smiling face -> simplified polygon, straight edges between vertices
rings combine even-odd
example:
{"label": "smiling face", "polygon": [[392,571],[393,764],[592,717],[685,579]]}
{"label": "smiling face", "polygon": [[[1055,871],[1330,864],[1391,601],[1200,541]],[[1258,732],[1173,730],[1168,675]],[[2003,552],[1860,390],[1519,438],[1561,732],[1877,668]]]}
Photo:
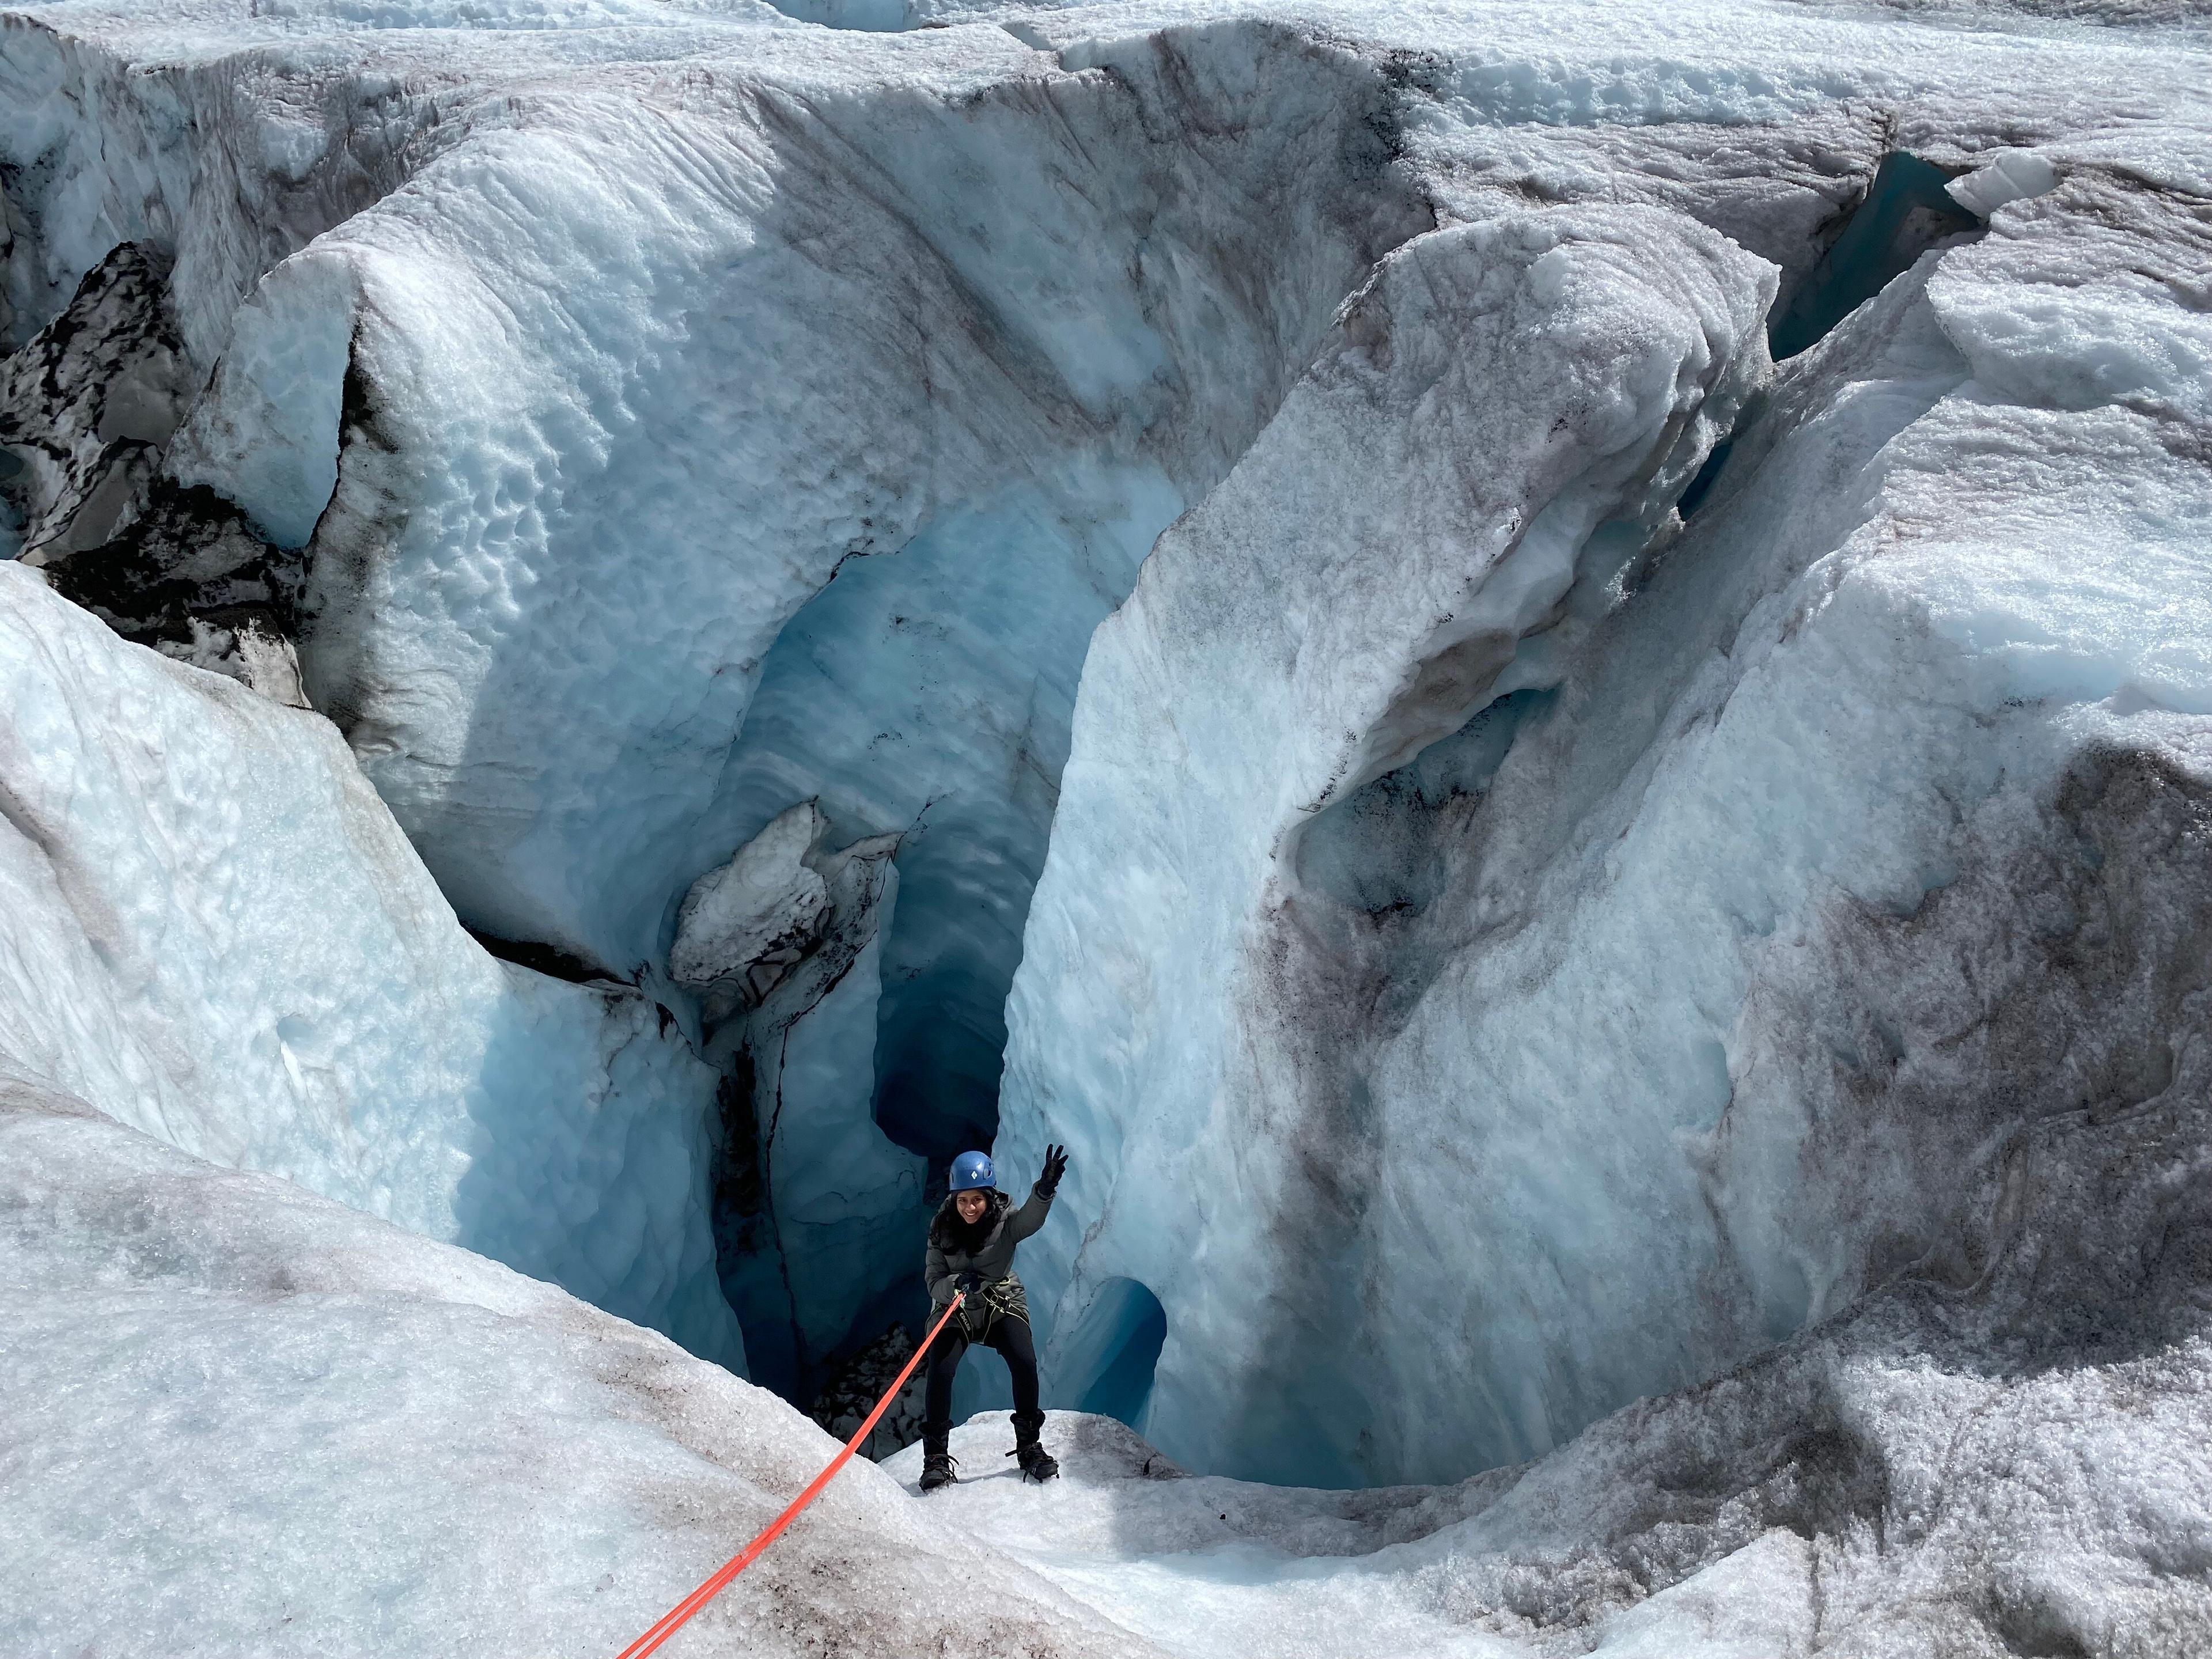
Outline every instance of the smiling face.
{"label": "smiling face", "polygon": [[988,1206],[988,1195],[983,1190],[967,1190],[955,1195],[956,1206],[963,1221],[971,1225],[980,1221]]}

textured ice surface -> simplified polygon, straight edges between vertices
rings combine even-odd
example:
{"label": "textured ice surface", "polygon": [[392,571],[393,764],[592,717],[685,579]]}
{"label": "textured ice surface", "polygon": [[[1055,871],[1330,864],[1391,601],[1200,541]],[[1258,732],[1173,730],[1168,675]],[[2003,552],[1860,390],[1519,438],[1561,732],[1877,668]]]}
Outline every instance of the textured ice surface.
{"label": "textured ice surface", "polygon": [[623,988],[568,985],[493,959],[465,934],[329,722],[121,641],[17,564],[0,566],[0,1059],[185,1151],[228,1166],[267,1170],[434,1237],[457,1241],[672,1334],[706,1356],[742,1364],[737,1331],[716,1285],[705,1188],[708,1118],[716,1079],[650,1001]]}
{"label": "textured ice surface", "polygon": [[[1363,112],[1352,62],[1280,106],[1273,86],[1067,76],[999,30],[972,30],[936,52],[888,42],[835,64],[775,30],[723,22],[687,42],[725,77],[592,65],[583,95],[510,106],[493,77],[420,157],[407,185],[276,266],[237,313],[210,390],[171,455],[179,481],[217,488],[280,544],[308,544],[313,572],[302,659],[311,696],[335,714],[466,921],[624,972],[660,957],[674,901],[794,799],[821,793],[842,837],[905,828],[933,798],[947,800],[950,836],[1041,837],[1046,813],[1024,799],[1007,832],[989,814],[1062,744],[1068,679],[1090,627],[1125,592],[1141,550],[1243,441],[1407,204],[1371,188],[1378,156],[1339,155]],[[877,607],[848,617],[862,633],[816,636],[812,653],[860,706],[802,750],[748,720],[748,705],[793,613],[847,561],[895,554],[921,539],[895,581],[925,580],[935,544],[959,566],[934,584],[915,648],[872,663]],[[1227,179],[1181,139],[1193,95],[1285,122],[1279,143],[1222,146]],[[926,685],[933,706],[995,711],[947,765],[898,704]],[[338,34],[337,48],[400,70],[421,46]],[[725,763],[802,773],[763,801]],[[846,744],[872,747],[865,794],[835,769]],[[1027,635],[994,626],[1006,593],[1022,594]],[[1183,174],[1209,194],[1164,216]],[[1001,919],[1001,982],[1019,929]]]}
{"label": "textured ice surface", "polygon": [[[882,1472],[860,1462],[684,1638],[702,1651],[817,1653],[828,1632],[862,1654],[952,1651],[1410,1659],[1522,1652],[1786,1656],[1835,1647],[1868,1656],[2033,1651],[2185,1652],[2212,1613],[2194,1562],[2208,1528],[2206,1363],[2200,1340],[2163,1347],[2124,1330],[2104,1358],[1989,1372],[1990,1330],[1955,1296],[1894,1294],[1700,1391],[1638,1407],[1540,1462],[1447,1487],[1324,1492],[1186,1476],[1110,1420],[1054,1413],[1045,1432],[1066,1473],[1043,1489],[1012,1475],[1002,1417],[955,1432],[967,1480],[921,1504],[892,1484],[916,1475],[912,1452]],[[37,1594],[0,1603],[0,1640],[10,1650],[219,1653],[612,1651],[746,1539],[829,1457],[833,1444],[771,1396],[542,1285],[258,1175],[222,1170],[116,1125],[71,1099],[12,1079],[0,1085],[0,1296],[13,1339],[0,1358],[0,1461],[14,1498],[0,1521],[0,1559]],[[2154,1194],[2107,1186],[2094,1194],[2116,1216]],[[2040,1338],[2023,1333],[2020,1357],[2051,1359]]]}
{"label": "textured ice surface", "polygon": [[805,861],[817,848],[827,823],[811,800],[789,809],[773,820],[725,865],[699,878],[685,897],[670,960],[670,975],[682,983],[705,988],[724,980],[736,983],[745,1002],[758,1004],[819,939],[827,925],[830,900],[822,875]]}
{"label": "textured ice surface", "polygon": [[[1719,12],[1625,22],[1608,81],[1482,52],[1429,70],[1436,104],[1414,133],[1450,212],[1476,218],[1401,249],[1237,468],[1161,544],[1088,659],[1054,839],[1013,997],[1000,1151],[1018,1166],[1048,1139],[1073,1139],[1073,1225],[1048,1230],[1024,1256],[1042,1308],[1073,1333],[1109,1284],[1139,1281],[1169,1310],[1146,1431],[1179,1460],[1224,1471],[1331,1483],[1446,1477],[1543,1453],[1607,1410],[1710,1376],[1902,1272],[1967,1285],[2025,1229],[2068,1226],[2075,1200],[2020,1186],[2022,1139],[2069,1112],[2112,1120],[2100,1158],[2144,1158],[2130,1113],[2196,1092],[2206,931],[2196,823],[2212,749],[2208,522],[2203,44],[2081,36],[1960,46],[1879,25],[1820,68],[1794,52],[1844,24],[1812,20],[1756,42],[1759,76],[1641,58],[1650,31],[1710,45]],[[1649,541],[1572,465],[1606,420],[1662,500],[1674,437],[1660,321],[1743,357],[1747,319],[1698,295],[1686,211],[1765,252],[1802,210],[1793,174],[1826,143],[1860,143],[1824,102],[1848,82],[1895,103],[1885,144],[1945,157],[1986,146],[2018,186],[1978,239],[1941,246],[1755,396],[1694,522]],[[2039,80],[2069,58],[2136,69],[2163,88],[2160,126],[2056,82],[2022,132],[1972,82]],[[1480,251],[1547,223],[1572,229],[1559,253],[1491,262],[1496,295],[1429,276],[1456,237]],[[1548,332],[1540,307],[1591,235],[1623,239],[1611,310],[1574,294]],[[1500,370],[1479,374],[1450,343],[1518,305],[1526,318]],[[1077,13],[1046,26],[1072,36],[1127,14]]]}
{"label": "textured ice surface", "polygon": [[[161,14],[69,7],[9,35],[0,75],[26,114],[3,138],[24,169],[9,198],[27,229],[10,265],[23,324],[49,314],[84,250],[118,234],[178,245],[171,296],[180,340],[208,386],[164,458],[164,485],[227,501],[304,574],[295,608],[304,690],[339,726],[466,925],[522,957],[632,980],[659,977],[688,890],[799,800],[819,803],[830,846],[899,833],[900,905],[882,946],[874,1048],[848,1030],[839,1122],[872,1116],[905,1152],[941,1160],[993,1132],[1006,1000],[1048,830],[1084,648],[1153,540],[1250,440],[1375,255],[1433,219],[1394,157],[1390,79],[1370,55],[1260,26],[1073,69],[995,27],[879,40],[799,29],[761,7],[385,9],[307,4]],[[121,615],[98,574],[135,568],[106,548],[69,573],[70,591]],[[206,562],[159,514],[164,582]],[[133,132],[103,147],[65,113],[72,101]],[[847,1144],[828,1130],[786,1140],[783,1166]],[[756,1132],[781,1120],[766,1095],[750,1101]],[[825,1193],[848,1179],[835,1165],[804,1177]],[[854,1196],[854,1226],[874,1226],[876,1199]]]}
{"label": "textured ice surface", "polygon": [[[1327,811],[1455,730],[1501,691],[1551,677],[1540,653],[1517,658],[1522,636],[1555,629],[1595,526],[1659,512],[1767,370],[1760,327],[1772,275],[1717,234],[1648,210],[1559,210],[1434,233],[1386,260],[1306,380],[1214,495],[1161,541],[1133,597],[1094,642],[1053,850],[1014,1006],[1029,1030],[1097,1032],[1075,1047],[1017,1039],[1010,1075],[1024,1140],[1060,1124],[1091,1149],[1091,1204],[1125,1187],[1129,1246],[1087,1238],[1086,1260],[1110,1261],[1175,1309],[1151,1420],[1170,1448],[1184,1440],[1233,1460],[1243,1444],[1205,1440],[1238,1352],[1289,1343],[1317,1393],[1310,1421],[1300,1420],[1292,1379],[1271,1376],[1275,1419],[1249,1433],[1298,1465],[1326,1469],[1332,1449],[1375,1434],[1370,1413],[1345,1409],[1342,1365],[1366,1370],[1390,1362],[1321,1335],[1330,1322],[1358,1320],[1368,1265],[1331,1253],[1334,1227],[1316,1212],[1314,1249],[1291,1243],[1304,1198],[1287,1179],[1360,1185],[1373,1150],[1261,1130],[1231,1104],[1249,1088],[1254,1116],[1294,1122],[1299,1043],[1328,1054],[1336,1023],[1365,1011],[1358,989],[1328,988],[1258,1043],[1240,1030],[1241,1005],[1267,994],[1235,983],[1250,917],[1302,829],[1328,857]],[[1297,1261],[1304,1328],[1272,1329],[1253,1276],[1190,1273],[1208,1231],[1248,1229],[1280,1243],[1234,1247],[1260,1280]],[[1255,972],[1288,979],[1303,965],[1265,943]],[[1181,712],[1168,727],[1133,710],[1164,693]],[[1322,1110],[1339,1121],[1362,1115],[1341,1097]]]}
{"label": "textured ice surface", "polygon": [[808,802],[780,817],[726,868],[729,876],[690,913],[696,942],[716,936],[702,919],[748,867],[778,872],[762,885],[778,899],[820,888],[820,904],[794,962],[764,974],[760,957],[748,957],[747,994],[732,1008],[718,990],[708,994],[708,1018],[728,1018],[708,1048],[731,1072],[714,1210],[724,1290],[747,1334],[750,1376],[787,1395],[810,1400],[830,1365],[912,1312],[915,1243],[925,1224],[925,1162],[887,1139],[872,1115],[884,939],[896,918],[901,885],[891,838],[874,838],[827,855],[814,842],[824,822]]}
{"label": "textured ice surface", "polygon": [[[1876,1298],[1845,1320],[1700,1389],[1631,1408],[1540,1461],[1449,1486],[1324,1492],[1188,1474],[1115,1421],[1071,1413],[1049,1413],[1043,1437],[1063,1474],[1045,1488],[1019,1481],[1001,1454],[1012,1437],[1005,1417],[980,1418],[953,1433],[962,1483],[927,1499],[932,1513],[1049,1577],[1071,1595],[1184,1659],[1481,1659],[1534,1651],[1674,1659],[1782,1659],[1829,1651],[1881,1659],[2045,1651],[2162,1655],[2195,1652],[2212,1608],[2202,1576],[2174,1565],[2195,1558],[2211,1519],[2203,1434],[2212,1408],[2203,1339],[1991,1376],[1978,1350],[1993,1333],[1954,1299],[1910,1293]],[[918,1447],[884,1466],[911,1487],[921,1472]]]}
{"label": "textured ice surface", "polygon": [[[767,1523],[830,1457],[836,1444],[776,1398],[646,1332],[468,1253],[407,1234],[268,1176],[224,1171],[113,1123],[76,1102],[7,1079],[0,1095],[0,1467],[10,1496],[0,1519],[0,1650],[234,1655],[615,1653]],[[1156,1653],[983,1544],[941,1527],[873,1466],[857,1460],[775,1549],[693,1623],[678,1652],[819,1655],[827,1638],[857,1654],[1019,1653],[1054,1659]]]}
{"label": "textured ice surface", "polygon": [[163,323],[161,292],[165,270],[137,244],[114,248],[87,277],[69,309],[0,368],[0,453],[7,454],[8,486],[21,538],[16,556],[34,565],[107,541],[134,494],[150,474],[189,403],[188,373]]}

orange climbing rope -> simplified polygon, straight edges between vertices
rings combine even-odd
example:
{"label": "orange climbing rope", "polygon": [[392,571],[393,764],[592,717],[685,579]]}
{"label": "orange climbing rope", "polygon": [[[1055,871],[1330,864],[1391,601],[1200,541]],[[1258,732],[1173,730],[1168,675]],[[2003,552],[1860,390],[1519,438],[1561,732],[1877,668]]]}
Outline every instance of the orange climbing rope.
{"label": "orange climbing rope", "polygon": [[784,1511],[738,1553],[678,1604],[618,1656],[618,1659],[646,1659],[768,1548],[808,1506],[852,1457],[910,1376],[919,1361],[966,1297],[959,1293],[877,1405],[842,1449]]}

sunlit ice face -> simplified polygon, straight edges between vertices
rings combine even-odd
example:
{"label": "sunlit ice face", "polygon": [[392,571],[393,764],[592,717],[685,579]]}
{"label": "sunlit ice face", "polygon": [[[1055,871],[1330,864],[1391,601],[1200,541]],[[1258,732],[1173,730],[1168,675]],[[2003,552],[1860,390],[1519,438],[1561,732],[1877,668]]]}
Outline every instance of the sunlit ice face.
{"label": "sunlit ice face", "polygon": [[987,1207],[988,1200],[987,1194],[981,1190],[968,1190],[957,1194],[955,1198],[956,1207],[963,1221],[973,1225],[981,1219]]}

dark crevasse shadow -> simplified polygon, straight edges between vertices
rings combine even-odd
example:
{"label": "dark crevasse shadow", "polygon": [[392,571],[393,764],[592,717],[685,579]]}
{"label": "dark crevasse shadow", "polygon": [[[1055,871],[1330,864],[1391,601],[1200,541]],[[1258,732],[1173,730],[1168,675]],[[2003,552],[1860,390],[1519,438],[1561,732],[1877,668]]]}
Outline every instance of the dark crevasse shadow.
{"label": "dark crevasse shadow", "polygon": [[[1944,189],[1953,174],[1903,150],[1884,155],[1864,196],[1844,220],[1834,240],[1791,297],[1769,319],[1770,352],[1778,362],[1790,358],[1819,342],[1849,314],[1911,267],[1921,254],[1948,239],[1979,231],[1983,222],[1954,200]],[[1685,516],[1697,506],[1686,491]],[[1704,495],[1692,484],[1698,500]]]}
{"label": "dark crevasse shadow", "polygon": [[[1830,246],[1787,300],[1769,317],[1769,353],[1778,362],[1795,356],[1819,343],[1848,316],[1910,270],[1922,254],[1948,241],[1979,234],[1984,222],[1952,198],[1944,188],[1954,175],[1905,151],[1885,154],[1863,198],[1840,219]],[[1686,523],[1705,507],[1739,443],[1765,415],[1768,401],[1762,396],[1747,403],[1730,434],[1717,443],[1678,501],[1677,512]]]}
{"label": "dark crevasse shadow", "polygon": [[[772,1066],[750,1066],[743,1109],[727,1122],[718,1158],[716,1224],[757,1381],[802,1399],[894,1322],[918,1323],[926,1304],[920,1284],[922,1231],[951,1157],[994,1139],[1005,999],[1018,960],[1028,896],[1042,870],[1083,653],[1091,632],[1127,588],[1152,537],[1177,506],[1163,481],[1134,471],[1100,478],[1101,511],[1073,534],[1064,505],[1029,489],[947,514],[899,550],[851,560],[782,629],[726,768],[714,810],[741,845],[795,799],[812,799],[830,821],[829,844],[896,832],[896,889],[874,954],[856,970],[875,975],[873,1019],[848,1030],[837,1049],[839,1127],[808,1121]],[[834,1230],[839,1197],[884,1232],[887,1204],[904,1212],[906,1243],[835,1291],[844,1310],[827,1327],[785,1271],[768,1271],[761,1253],[787,1249],[793,1220]],[[851,1138],[877,1134],[924,1162],[903,1196],[866,1187]],[[801,1201],[798,1188],[821,1188],[805,1165],[845,1164],[836,1193]],[[1018,1197],[1025,1183],[1010,1170],[1000,1183]]]}

